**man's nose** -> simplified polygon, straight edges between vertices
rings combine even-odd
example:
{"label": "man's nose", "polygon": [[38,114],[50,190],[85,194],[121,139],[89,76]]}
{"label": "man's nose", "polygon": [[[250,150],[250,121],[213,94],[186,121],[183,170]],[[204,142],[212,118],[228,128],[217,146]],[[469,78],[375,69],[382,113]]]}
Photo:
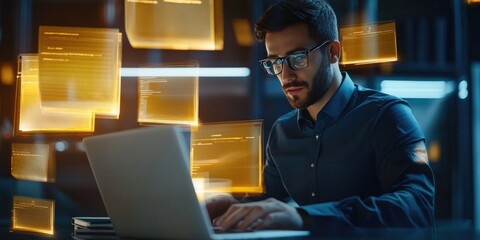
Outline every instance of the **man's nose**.
{"label": "man's nose", "polygon": [[283,64],[282,68],[282,72],[278,75],[279,78],[282,83],[282,84],[290,82],[296,79],[296,76],[294,70],[291,69],[288,65],[286,61],[285,61],[281,64]]}

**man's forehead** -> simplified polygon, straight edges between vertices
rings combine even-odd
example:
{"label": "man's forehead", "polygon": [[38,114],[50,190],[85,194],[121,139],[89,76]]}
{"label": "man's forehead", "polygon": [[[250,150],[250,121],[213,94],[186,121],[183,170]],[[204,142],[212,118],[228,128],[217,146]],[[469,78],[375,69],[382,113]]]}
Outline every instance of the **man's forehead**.
{"label": "man's forehead", "polygon": [[286,53],[306,47],[314,41],[310,38],[307,26],[304,24],[297,24],[285,28],[279,31],[271,32],[266,33],[265,41],[265,45],[268,55],[272,55],[279,56]]}

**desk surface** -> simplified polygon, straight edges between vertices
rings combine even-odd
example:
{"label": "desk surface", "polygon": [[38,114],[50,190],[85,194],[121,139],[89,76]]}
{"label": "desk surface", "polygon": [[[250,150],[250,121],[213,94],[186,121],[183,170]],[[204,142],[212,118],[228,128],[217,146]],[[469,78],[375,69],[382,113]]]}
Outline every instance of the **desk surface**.
{"label": "desk surface", "polygon": [[[73,228],[71,224],[71,217],[76,216],[105,216],[106,212],[103,206],[99,193],[89,188],[81,188],[73,184],[66,186],[59,184],[40,183],[23,181],[17,181],[10,179],[0,179],[0,239],[34,239],[72,239]],[[433,230],[431,229],[355,229],[355,231],[333,230],[324,233],[320,236],[305,237],[301,239],[337,239],[340,237],[343,239],[433,239],[437,240],[448,239],[461,239],[472,240],[476,239],[480,240],[480,232],[475,232],[471,227],[472,223],[464,224],[459,224],[448,220],[443,222],[437,221],[437,228]],[[41,206],[46,200],[50,200],[54,202],[53,206],[55,207],[53,222],[54,222],[54,234],[50,235],[24,231],[22,232],[12,231],[13,222],[12,220],[16,202],[15,197],[22,196],[30,198],[34,200],[38,199]],[[33,215],[38,217],[36,209],[40,209],[34,204],[20,204],[20,208],[23,218],[29,221]],[[33,206],[31,214],[26,209],[28,206]]]}
{"label": "desk surface", "polygon": [[[436,228],[435,230],[429,229],[361,229],[357,231],[348,233],[344,231],[338,232],[334,232],[324,233],[326,235],[297,238],[285,238],[288,239],[358,239],[421,239],[448,240],[452,239],[473,240],[480,239],[480,232],[476,232],[471,229],[443,228]],[[59,223],[55,225],[55,234],[53,235],[40,234],[31,232],[20,232],[12,231],[10,226],[0,225],[0,239],[29,240],[58,239],[72,239],[73,228],[70,224],[64,223]],[[78,238],[81,239],[99,239],[97,238]]]}

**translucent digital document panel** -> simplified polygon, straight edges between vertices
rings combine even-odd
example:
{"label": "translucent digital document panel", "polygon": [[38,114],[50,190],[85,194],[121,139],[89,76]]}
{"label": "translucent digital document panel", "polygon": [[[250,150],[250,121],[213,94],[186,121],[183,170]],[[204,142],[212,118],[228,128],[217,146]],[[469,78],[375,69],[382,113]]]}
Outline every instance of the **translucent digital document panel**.
{"label": "translucent digital document panel", "polygon": [[[263,192],[262,168],[263,164],[262,159],[262,121],[252,121],[250,122],[243,122],[221,123],[200,125],[197,127],[192,127],[191,136],[191,170],[192,178],[197,179],[207,178],[210,188],[202,191],[238,193],[259,193]],[[229,189],[224,188],[229,185]],[[216,185],[215,182],[221,183]]]}
{"label": "translucent digital document panel", "polygon": [[252,26],[248,20],[249,19],[242,18],[232,19],[232,24],[237,44],[241,46],[251,46],[255,43],[254,38],[252,34]]}
{"label": "translucent digital document panel", "polygon": [[19,196],[13,196],[12,226],[12,231],[25,231],[45,234],[54,235],[54,221],[55,205],[53,200],[42,199]]}
{"label": "translucent digital document panel", "polygon": [[55,158],[53,146],[49,144],[31,143],[13,143],[11,153],[11,173],[14,178],[21,180],[26,180],[44,182],[54,182],[56,177],[55,164]]}
{"label": "translucent digital document panel", "polygon": [[125,25],[127,37],[133,48],[139,48],[173,49],[180,50],[223,50],[223,13],[222,0],[125,0]]}
{"label": "translucent digital document panel", "polygon": [[384,23],[368,24],[357,26],[340,27],[340,35],[342,46],[342,57],[341,64],[367,64],[387,62],[397,61],[396,31],[395,26],[395,22],[388,22]]}
{"label": "translucent digital document panel", "polygon": [[56,109],[42,108],[39,87],[39,66],[38,55],[32,54],[25,54],[18,57],[17,93],[16,104],[15,134],[20,134],[34,132],[93,132],[94,128],[95,116],[93,112],[87,111],[75,111],[60,109]]}
{"label": "translucent digital document panel", "polygon": [[[139,98],[138,109],[138,123],[158,123],[177,124],[198,125],[198,67],[192,68],[182,68],[191,70],[191,76],[152,77],[143,77],[138,79],[138,94]],[[174,72],[177,68],[173,67],[171,68],[165,68],[166,72]]]}
{"label": "translucent digital document panel", "polygon": [[120,106],[120,79],[121,57],[121,35],[117,29],[93,28],[83,28],[40,26],[39,33],[39,84],[42,108],[81,110],[94,112],[97,117],[118,118]]}

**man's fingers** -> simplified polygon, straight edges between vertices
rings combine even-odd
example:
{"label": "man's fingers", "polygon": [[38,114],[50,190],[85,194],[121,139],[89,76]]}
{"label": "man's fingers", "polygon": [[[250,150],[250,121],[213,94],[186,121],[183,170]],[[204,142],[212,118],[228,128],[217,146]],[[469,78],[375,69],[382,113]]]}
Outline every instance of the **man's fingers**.
{"label": "man's fingers", "polygon": [[255,226],[259,224],[258,219],[261,219],[264,215],[268,213],[263,205],[253,204],[237,204],[231,206],[223,216],[216,221],[217,225],[224,230],[232,229],[241,230],[246,230],[254,228]]}
{"label": "man's fingers", "polygon": [[247,209],[238,205],[232,205],[226,212],[225,214],[220,217],[219,218],[216,222],[218,226],[222,228],[222,230],[228,230],[235,227],[239,222],[244,220],[245,215],[248,214],[249,209]]}
{"label": "man's fingers", "polygon": [[209,214],[209,215],[212,220],[215,219],[226,212],[229,207],[233,204],[238,202],[237,200],[230,195],[224,194],[220,194],[222,195],[217,195],[213,197],[209,198],[205,200],[205,205]]}
{"label": "man's fingers", "polygon": [[242,222],[237,224],[234,229],[243,230],[248,230],[252,229],[257,225],[259,224],[259,219],[261,219],[267,213],[263,207],[261,206],[248,206],[250,207],[245,207],[249,209],[247,214],[244,217]]}
{"label": "man's fingers", "polygon": [[280,211],[276,212],[273,212],[263,217],[263,222],[255,228],[259,230],[264,229],[294,229],[298,230],[302,228],[303,224],[301,219],[298,215],[298,220],[297,217],[285,211]]}
{"label": "man's fingers", "polygon": [[302,225],[302,221],[295,208],[291,207],[284,203],[274,199],[269,199],[263,201],[245,204],[234,204],[227,210],[225,214],[220,217],[215,221],[216,225],[224,230],[228,230],[232,229],[241,230],[270,229],[276,228],[287,229],[300,229]]}
{"label": "man's fingers", "polygon": [[258,218],[256,219],[249,225],[248,226],[246,229],[247,231],[251,231],[256,229],[260,229],[257,227],[259,226],[265,221],[261,218]]}
{"label": "man's fingers", "polygon": [[255,230],[272,229],[281,229],[282,227],[283,221],[287,220],[288,221],[287,219],[283,219],[284,215],[282,212],[273,212],[263,217],[262,222],[256,226]]}

